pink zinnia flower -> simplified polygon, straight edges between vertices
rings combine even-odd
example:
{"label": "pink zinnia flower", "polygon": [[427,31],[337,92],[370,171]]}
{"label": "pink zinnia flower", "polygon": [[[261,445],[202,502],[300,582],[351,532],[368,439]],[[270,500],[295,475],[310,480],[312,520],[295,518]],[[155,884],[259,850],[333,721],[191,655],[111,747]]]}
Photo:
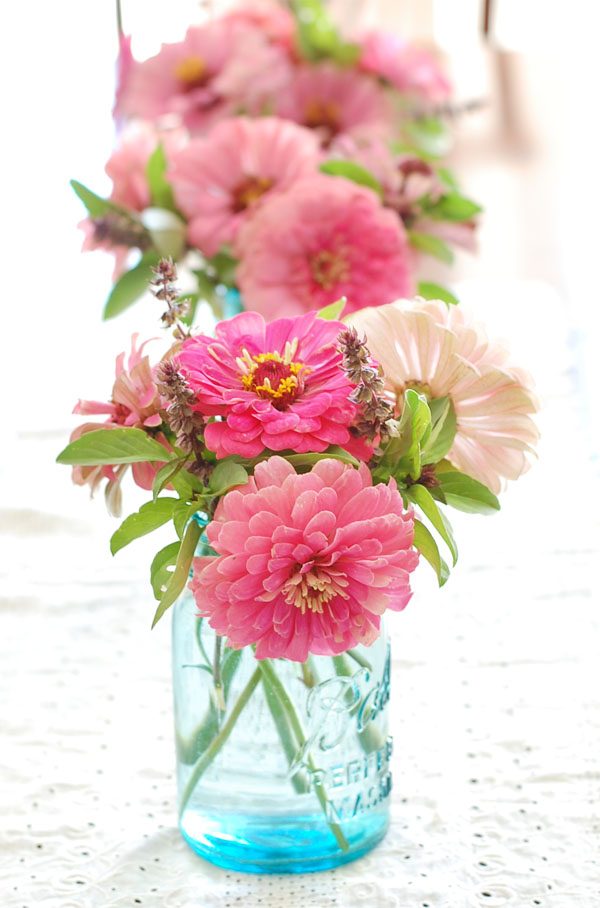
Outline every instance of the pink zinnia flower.
{"label": "pink zinnia flower", "polygon": [[[250,104],[254,107],[265,100],[280,87],[280,74],[285,69],[284,78],[288,78],[288,65],[284,51],[269,44],[259,30],[241,22],[230,23],[225,19],[217,19],[203,25],[189,28],[183,41],[171,44],[164,44],[158,54],[143,62],[136,62],[129,68],[126,81],[120,95],[117,115],[155,120],[169,114],[177,114],[190,129],[204,129],[217,120],[234,113],[238,107]],[[269,70],[273,78],[269,83]]]}
{"label": "pink zinnia flower", "polygon": [[385,136],[390,132],[390,111],[383,91],[369,76],[348,68],[341,68],[329,62],[300,65],[295,69],[292,81],[285,93],[280,94],[275,111],[278,115],[316,130],[323,144],[327,145],[341,134],[352,133]]}
{"label": "pink zinnia flower", "polygon": [[437,62],[432,55],[421,49],[404,42],[396,36],[385,32],[374,31],[365,36],[362,42],[363,47],[359,65],[365,71],[381,77],[404,94],[416,95],[430,102],[436,102],[447,98],[451,92],[451,85]]}
{"label": "pink zinnia flower", "polygon": [[189,220],[188,241],[209,256],[214,256],[222,245],[233,241],[241,225],[256,208],[273,193],[287,188],[298,179],[316,171],[319,158],[318,143],[313,133],[287,121],[267,117],[254,120],[240,117],[218,123],[205,138],[194,139],[174,157],[169,175],[179,207]]}
{"label": "pink zinnia flower", "polygon": [[259,313],[245,312],[216,326],[216,340],[202,334],[185,340],[178,358],[180,366],[196,395],[194,409],[206,416],[222,416],[224,421],[209,424],[205,431],[205,444],[221,458],[233,453],[252,458],[267,449],[275,451],[322,452],[331,444],[343,446],[358,455],[369,456],[366,445],[351,436],[348,428],[356,419],[357,407],[347,399],[354,387],[340,368],[342,358],[335,343],[343,324],[316,318],[315,312],[297,319],[280,319],[267,324]]}
{"label": "pink zinnia flower", "polygon": [[375,193],[346,179],[317,175],[298,182],[288,191],[267,201],[240,232],[237,245],[241,260],[237,273],[237,279],[246,307],[260,311],[267,319],[282,315],[296,315],[307,310],[318,309],[344,296],[348,299],[348,311],[389,302],[401,296],[413,295],[414,289],[412,270],[413,256],[401,221],[394,213],[383,208]]}
{"label": "pink zinnia flower", "polygon": [[508,351],[499,345],[490,343],[482,328],[469,323],[460,307],[448,306],[439,301],[400,302],[355,313],[349,320],[358,330],[366,333],[370,351],[383,368],[389,388],[401,402],[405,389],[413,387],[434,400],[449,395],[456,414],[457,430],[453,445],[447,457],[458,469],[479,480],[496,493],[501,490],[501,477],[516,479],[529,468],[528,456],[539,436],[538,430],[529,415],[539,409],[530,378],[523,370],[510,365]]}
{"label": "pink zinnia flower", "polygon": [[272,42],[283,46],[291,52],[296,32],[296,23],[291,13],[278,4],[267,0],[247,0],[243,5],[227,13],[225,17],[229,22],[243,22],[257,27]]}
{"label": "pink zinnia flower", "polygon": [[[70,442],[88,432],[100,429],[121,427],[154,428],[161,425],[162,417],[159,412],[161,405],[148,356],[142,355],[147,342],[136,347],[138,335],[133,334],[130,354],[126,365],[124,352],[116,359],[116,376],[110,401],[106,402],[99,401],[79,400],[72,412],[84,415],[107,415],[105,423],[86,423],[74,430]],[[72,480],[79,485],[89,484],[93,493],[103,478],[108,478],[107,499],[113,513],[118,512],[120,501],[120,483],[128,465],[113,466],[112,465],[73,467]],[[161,463],[153,467],[150,463],[134,463],[132,467],[133,478],[137,485],[145,489],[151,489],[155,474]],[[169,451],[171,447],[162,433],[153,436]]]}
{"label": "pink zinnia flower", "polygon": [[273,457],[258,465],[248,484],[228,493],[218,506],[213,522],[207,527],[208,542],[220,557],[195,558],[191,585],[200,613],[220,635],[227,636],[233,649],[256,643],[256,658],[285,658],[303,663],[310,653],[335,656],[358,644],[370,645],[380,634],[380,615],[387,609],[402,610],[410,599],[409,575],[418,563],[418,554],[411,549],[414,531],[412,512],[403,512],[403,503],[394,481],[373,486],[371,474],[364,464],[358,470],[330,458],[317,463],[308,474],[297,475],[292,466],[281,457]]}

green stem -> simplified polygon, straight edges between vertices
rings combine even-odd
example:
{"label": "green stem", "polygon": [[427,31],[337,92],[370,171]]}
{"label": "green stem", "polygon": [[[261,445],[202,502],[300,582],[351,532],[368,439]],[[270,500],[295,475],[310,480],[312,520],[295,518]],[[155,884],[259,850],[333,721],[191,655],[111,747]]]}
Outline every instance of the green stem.
{"label": "green stem", "polygon": [[[265,700],[270,711],[289,765],[293,764],[297,756],[298,748],[295,737],[290,726],[286,715],[282,707],[280,699],[268,684],[264,674],[262,678],[265,695]],[[306,794],[309,790],[309,783],[305,774],[298,769],[291,778],[291,782],[297,794]]]}
{"label": "green stem", "polygon": [[194,767],[184,789],[179,810],[180,819],[199,780],[224,745],[232,731],[238,718],[251,696],[261,677],[261,670],[257,667],[241,693],[228,718]]}
{"label": "green stem", "polygon": [[217,634],[215,642],[215,650],[213,668],[214,687],[218,706],[220,712],[225,712],[226,706],[221,673],[221,661],[222,637]]}
{"label": "green stem", "polygon": [[355,649],[351,649],[347,651],[347,655],[351,657],[359,666],[366,668],[370,673],[372,670],[372,665]]}
{"label": "green stem", "polygon": [[[305,747],[307,739],[298,713],[286,689],[279,678],[270,659],[266,659],[259,662],[259,670],[278,697],[300,748]],[[327,816],[327,804],[330,803],[326,788],[315,774],[314,781],[314,789],[323,810]],[[349,851],[349,845],[339,824],[326,821],[338,844],[343,851]],[[307,766],[312,773],[318,773],[318,768],[311,753],[307,753],[306,758]]]}
{"label": "green stem", "polygon": [[312,667],[308,659],[307,661],[301,664],[301,668],[302,672],[303,680],[307,688],[313,688],[317,683]]}

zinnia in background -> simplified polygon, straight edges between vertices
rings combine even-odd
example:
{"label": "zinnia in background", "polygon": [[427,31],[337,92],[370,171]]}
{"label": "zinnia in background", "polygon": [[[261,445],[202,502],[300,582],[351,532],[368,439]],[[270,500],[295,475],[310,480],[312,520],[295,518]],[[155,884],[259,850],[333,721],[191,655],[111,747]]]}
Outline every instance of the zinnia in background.
{"label": "zinnia in background", "polygon": [[237,248],[241,261],[237,271],[237,281],[247,308],[258,310],[268,319],[282,315],[296,315],[311,309],[320,309],[345,295],[348,301],[347,311],[390,302],[400,296],[410,296],[414,291],[412,264],[414,254],[401,221],[394,213],[383,208],[373,191],[344,179],[318,175],[297,182],[290,190],[268,200],[239,233]]}
{"label": "zinnia in background", "polygon": [[337,136],[363,134],[372,138],[389,136],[392,130],[392,119],[387,100],[380,86],[368,76],[354,70],[339,67],[329,62],[299,66],[294,70],[292,79],[286,91],[278,97],[276,112],[279,117],[289,119],[315,130],[324,146],[328,146]]}
{"label": "zinnia in background", "polygon": [[388,390],[400,401],[406,388],[413,388],[431,399],[450,396],[456,416],[456,434],[448,458],[457,468],[483,483],[496,494],[501,490],[502,478],[516,479],[530,467],[529,456],[539,436],[538,430],[530,416],[538,407],[531,378],[524,371],[509,364],[509,352],[500,345],[489,342],[483,329],[469,321],[460,308],[437,301],[398,301],[393,304],[354,313],[348,321],[368,337],[369,348],[384,370]]}
{"label": "zinnia in background", "polygon": [[318,462],[309,473],[298,475],[291,464],[281,457],[272,457],[257,466],[248,484],[228,493],[220,503],[214,518],[206,530],[209,543],[220,557],[196,558],[190,586],[203,616],[208,617],[210,625],[236,649],[256,643],[256,658],[285,658],[303,663],[310,653],[335,656],[360,643],[370,645],[379,634],[380,616],[386,609],[403,610],[410,598],[409,574],[418,564],[418,554],[411,549],[413,534],[412,512],[406,512],[394,481],[374,486],[367,466],[356,469],[331,458]]}
{"label": "zinnia in background", "polygon": [[274,193],[289,188],[295,181],[316,171],[319,159],[317,139],[313,134],[290,122],[268,117],[252,120],[243,116],[218,123],[206,137],[193,140],[174,157],[168,177],[173,186],[179,208],[188,217],[188,241],[209,256],[215,255],[221,246],[234,240],[241,225],[256,208]]}

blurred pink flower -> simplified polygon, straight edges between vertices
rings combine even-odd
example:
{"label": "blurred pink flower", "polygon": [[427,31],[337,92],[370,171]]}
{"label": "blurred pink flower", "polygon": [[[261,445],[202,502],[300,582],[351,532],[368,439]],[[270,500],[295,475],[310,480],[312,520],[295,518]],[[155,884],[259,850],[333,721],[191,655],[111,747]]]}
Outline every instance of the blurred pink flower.
{"label": "blurred pink flower", "polygon": [[[146,428],[157,428],[162,422],[160,411],[161,403],[154,380],[148,356],[142,355],[147,342],[136,347],[138,335],[134,333],[129,358],[125,364],[125,353],[118,355],[116,363],[116,376],[110,401],[106,402],[99,401],[79,400],[73,410],[74,414],[91,415],[104,415],[108,418],[102,423],[86,423],[74,430],[70,438],[71,442],[85,433],[99,429],[123,427]],[[108,478],[107,499],[113,513],[119,510],[120,498],[120,483],[128,465],[114,466],[104,466],[73,467],[72,480],[79,485],[89,484],[93,493],[103,478]],[[132,463],[132,474],[137,485],[145,489],[151,489],[154,477],[161,464],[154,465],[147,463]],[[170,452],[171,448],[162,432],[152,436]]]}
{"label": "blurred pink flower", "polygon": [[116,66],[116,82],[115,101],[113,109],[113,115],[119,127],[121,119],[120,112],[122,104],[122,98],[127,89],[128,80],[131,72],[135,65],[135,61],[131,50],[132,36],[121,34],[119,37],[119,48]]}
{"label": "blurred pink flower", "polygon": [[196,393],[193,408],[205,416],[221,416],[223,421],[210,423],[205,430],[205,444],[221,458],[233,453],[253,458],[267,449],[274,451],[324,452],[330,444],[343,446],[359,456],[370,457],[370,451],[364,443],[352,437],[348,429],[356,420],[357,406],[347,399],[354,387],[340,368],[342,358],[336,343],[339,332],[344,326],[339,322],[317,319],[316,312],[294,319],[279,319],[267,324],[257,312],[245,312],[217,325],[215,339],[199,334],[184,342],[178,360],[189,386]]}
{"label": "blurred pink flower", "polygon": [[448,97],[451,92],[451,85],[434,57],[426,51],[404,42],[396,36],[387,32],[373,31],[365,36],[362,41],[362,54],[358,65],[365,71],[378,76],[388,82],[404,94],[418,96],[430,102],[438,102]]}
{"label": "blurred pink flower", "polygon": [[457,431],[448,458],[457,468],[483,483],[495,493],[501,490],[501,478],[516,479],[529,468],[529,456],[539,436],[537,428],[529,415],[537,411],[538,407],[531,378],[522,370],[509,364],[509,352],[500,345],[490,343],[483,329],[467,320],[461,308],[438,301],[399,301],[392,304],[355,313],[349,320],[358,330],[366,333],[369,348],[384,370],[388,387],[400,402],[406,388],[415,387],[433,399],[450,396],[456,413]]}
{"label": "blurred pink flower", "polygon": [[257,466],[248,484],[228,493],[219,504],[213,521],[206,530],[210,546],[221,556],[195,559],[190,586],[200,611],[219,634],[227,636],[233,649],[256,643],[256,658],[285,658],[303,663],[309,654],[336,655],[361,643],[369,646],[380,634],[380,615],[388,609],[403,610],[410,598],[409,574],[418,564],[418,554],[411,549],[413,538],[413,512],[405,512],[394,480],[373,486],[370,472],[364,464],[358,469],[329,458],[317,463],[309,473],[298,475],[287,460],[273,456]]}
{"label": "blurred pink flower", "polygon": [[389,134],[391,115],[384,92],[376,82],[367,75],[348,68],[341,68],[329,62],[306,64],[296,67],[291,83],[286,92],[279,95],[276,108],[276,114],[316,130],[324,147],[328,145],[338,136],[349,133],[383,137]]}
{"label": "blurred pink flower", "polygon": [[227,13],[225,17],[229,22],[242,22],[256,26],[273,43],[282,45],[289,50],[293,48],[296,29],[295,20],[291,13],[278,4],[269,0],[246,0],[243,6],[238,7]]}
{"label": "blurred pink flower", "polygon": [[241,225],[263,200],[273,193],[287,188],[300,177],[317,171],[319,156],[318,143],[313,133],[287,121],[265,117],[254,120],[239,117],[216,124],[206,138],[194,139],[174,157],[168,177],[173,186],[179,207],[189,220],[188,240],[206,255],[214,256],[223,244],[233,241]]}
{"label": "blurred pink flower", "polygon": [[169,115],[177,115],[191,130],[204,130],[217,120],[234,113],[241,107],[251,106],[254,111],[278,90],[290,74],[284,50],[271,45],[258,29],[242,22],[230,22],[224,17],[199,26],[190,27],[181,43],[163,44],[158,54],[142,62],[135,62],[129,69],[116,112],[118,116],[137,117],[153,120]]}
{"label": "blurred pink flower", "polygon": [[94,222],[91,218],[86,217],[76,225],[83,232],[84,236],[81,248],[81,252],[104,251],[114,255],[114,264],[112,278],[113,283],[116,282],[125,269],[130,249],[126,246],[116,246],[107,238],[99,238],[96,229]]}
{"label": "blurred pink flower", "polygon": [[112,153],[105,166],[105,171],[112,181],[113,185],[109,198],[116,204],[139,213],[150,205],[150,192],[146,175],[146,170],[149,159],[160,141],[159,136],[150,126],[143,126],[123,135],[119,145]]}
{"label": "blurred pink flower", "polygon": [[343,178],[316,175],[298,182],[287,192],[270,198],[244,226],[238,236],[237,250],[241,260],[237,273],[237,281],[246,306],[272,318],[282,315],[297,315],[310,309],[319,309],[343,296],[347,297],[347,313],[366,306],[383,304],[414,292],[412,269],[413,258],[402,223],[394,213],[383,208],[374,192]]}

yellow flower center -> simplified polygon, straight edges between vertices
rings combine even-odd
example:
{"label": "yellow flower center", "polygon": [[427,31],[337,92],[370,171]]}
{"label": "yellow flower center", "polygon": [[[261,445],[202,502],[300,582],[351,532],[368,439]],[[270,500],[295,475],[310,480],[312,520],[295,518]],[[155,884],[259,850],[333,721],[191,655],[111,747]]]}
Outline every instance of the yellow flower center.
{"label": "yellow flower center", "polygon": [[284,354],[275,351],[251,356],[245,347],[241,356],[237,358],[236,362],[240,370],[240,379],[245,390],[254,392],[260,397],[271,401],[276,409],[283,410],[292,403],[303,390],[305,377],[310,371],[305,364],[294,360],[298,345],[298,339],[296,338],[291,342],[286,342]]}
{"label": "yellow flower center", "polygon": [[326,290],[329,290],[339,283],[347,281],[350,275],[350,268],[348,262],[345,257],[340,251],[334,252],[327,250],[322,250],[310,257],[309,264],[311,273],[314,281]]}
{"label": "yellow flower center", "polygon": [[208,78],[208,74],[206,62],[199,56],[191,56],[178,62],[174,70],[175,77],[188,89],[190,89],[202,86]]}
{"label": "yellow flower center", "polygon": [[348,598],[344,590],[348,585],[348,579],[340,575],[335,576],[314,564],[306,574],[298,570],[287,580],[282,590],[286,602],[300,609],[304,615],[307,608],[313,612],[321,614],[323,610],[323,606],[337,596]]}
{"label": "yellow flower center", "polygon": [[265,177],[248,177],[245,181],[236,188],[233,193],[233,212],[238,213],[248,208],[262,196],[266,192],[272,187],[273,181]]}

